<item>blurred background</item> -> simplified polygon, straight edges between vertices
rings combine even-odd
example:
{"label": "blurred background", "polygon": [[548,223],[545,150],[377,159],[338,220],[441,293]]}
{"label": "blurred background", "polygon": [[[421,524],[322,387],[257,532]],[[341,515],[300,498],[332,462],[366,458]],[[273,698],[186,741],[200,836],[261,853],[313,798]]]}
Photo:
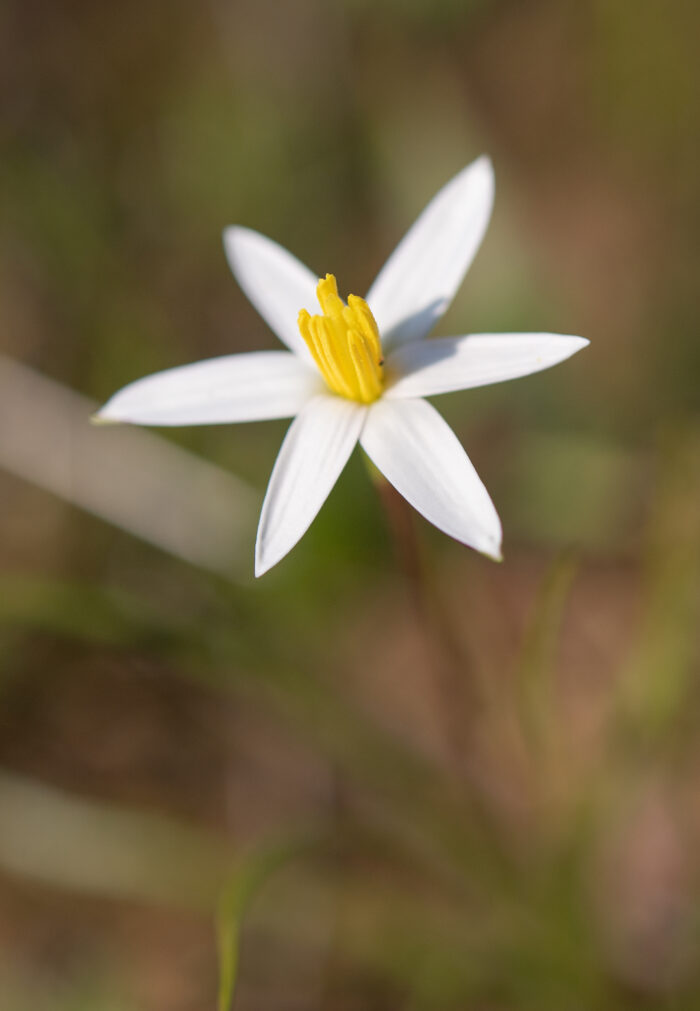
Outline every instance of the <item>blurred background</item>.
{"label": "blurred background", "polygon": [[[0,33],[0,1006],[9,1011],[196,1011],[227,1007],[235,979],[237,1009],[687,1010],[700,1006],[700,417],[697,273],[700,266],[700,8],[682,0],[352,0],[60,1],[2,0]],[[363,293],[395,244],[438,187],[483,151],[494,159],[498,196],[488,237],[439,333],[540,330],[584,334],[592,346],[566,364],[530,378],[439,400],[489,489],[505,524],[505,564],[496,566],[415,520],[428,590],[419,607],[396,561],[382,509],[357,453],[304,542],[260,582],[251,578],[256,514],[286,423],[148,432],[88,427],[89,412],[123,384],[154,370],[276,343],[229,274],[219,237],[225,224],[243,223],[275,238],[321,274],[335,271],[342,290]]]}

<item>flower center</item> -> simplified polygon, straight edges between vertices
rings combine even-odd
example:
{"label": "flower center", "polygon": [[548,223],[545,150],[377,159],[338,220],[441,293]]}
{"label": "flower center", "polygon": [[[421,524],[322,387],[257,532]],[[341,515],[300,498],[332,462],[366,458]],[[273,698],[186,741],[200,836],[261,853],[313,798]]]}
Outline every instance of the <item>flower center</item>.
{"label": "flower center", "polygon": [[376,322],[365,300],[355,295],[349,295],[347,305],[339,298],[336,279],[331,273],[317,283],[317,296],[323,314],[311,316],[304,308],[298,314],[298,327],[325,381],[332,391],[344,397],[364,403],[371,403],[381,396],[383,388],[383,357],[380,338]]}

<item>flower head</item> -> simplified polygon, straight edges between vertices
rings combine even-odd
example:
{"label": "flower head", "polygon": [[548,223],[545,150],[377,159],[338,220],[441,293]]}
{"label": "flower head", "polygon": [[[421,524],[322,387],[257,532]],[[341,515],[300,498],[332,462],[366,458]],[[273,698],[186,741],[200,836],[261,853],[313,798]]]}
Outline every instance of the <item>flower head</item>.
{"label": "flower head", "polygon": [[385,264],[365,298],[350,294],[344,303],[331,273],[320,280],[278,244],[247,228],[226,228],[223,239],[229,263],[243,290],[288,350],[251,352],[212,359],[162,372],[132,383],[113,396],[97,415],[99,420],[159,425],[223,423],[294,417],[278,455],[262,507],[256,546],[256,575],[261,575],[287,554],[307,530],[331,490],[358,441],[373,463],[408,501],[440,530],[490,556],[500,559],[501,527],[494,505],[455,434],[424,397],[489,384],[534,373],[566,359],[589,342],[581,337],[540,333],[518,334],[480,334],[426,339],[451,302],[479,246],[490,217],[494,187],[491,161],[482,157],[458,174],[434,197]]}

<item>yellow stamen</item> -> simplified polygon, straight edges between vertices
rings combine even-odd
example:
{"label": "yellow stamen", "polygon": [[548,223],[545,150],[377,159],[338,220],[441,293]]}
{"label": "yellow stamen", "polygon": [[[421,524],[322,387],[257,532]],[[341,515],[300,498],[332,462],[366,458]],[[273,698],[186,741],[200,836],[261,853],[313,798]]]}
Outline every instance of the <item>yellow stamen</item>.
{"label": "yellow stamen", "polygon": [[347,306],[339,296],[335,277],[330,273],[318,283],[316,292],[323,315],[312,316],[303,308],[298,315],[298,327],[324,379],[331,390],[337,394],[364,403],[371,403],[381,396],[383,388],[383,357],[379,332],[372,313],[364,299],[350,294]]}

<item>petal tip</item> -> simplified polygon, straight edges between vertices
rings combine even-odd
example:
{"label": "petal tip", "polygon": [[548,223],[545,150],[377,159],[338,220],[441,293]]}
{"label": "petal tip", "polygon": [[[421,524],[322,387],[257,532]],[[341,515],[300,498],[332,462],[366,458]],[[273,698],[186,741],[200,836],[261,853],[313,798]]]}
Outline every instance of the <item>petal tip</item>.
{"label": "petal tip", "polygon": [[293,545],[289,546],[286,550],[280,550],[280,544],[270,531],[266,505],[264,501],[262,509],[255,544],[254,567],[255,579],[259,578],[265,574],[283,559]]}
{"label": "petal tip", "polygon": [[490,157],[483,153],[464,170],[464,174],[469,176],[471,182],[477,181],[488,191],[491,200],[493,197],[493,192],[495,188],[495,172],[493,163]]}
{"label": "petal tip", "polygon": [[480,549],[481,553],[497,563],[503,563],[502,544],[500,535],[498,539],[491,540]]}
{"label": "petal tip", "polygon": [[263,545],[258,537],[255,548],[254,573],[256,579],[261,577],[277,564],[277,562],[281,560],[280,557],[270,557],[269,553]]}
{"label": "petal tip", "polygon": [[497,563],[503,562],[502,547],[503,533],[500,519],[494,507],[492,513],[490,521],[485,530],[480,543],[475,546],[479,552]]}
{"label": "petal tip", "polygon": [[484,153],[471,163],[470,168],[476,171],[479,171],[494,177],[494,166],[491,158],[488,154]]}
{"label": "petal tip", "polygon": [[495,195],[495,175],[493,163],[488,155],[484,154],[471,162],[446,184],[446,189],[451,190],[459,201],[468,198],[472,201],[477,201],[486,217],[484,228],[490,216],[493,206]]}
{"label": "petal tip", "polygon": [[229,257],[236,255],[238,242],[245,230],[240,226],[236,225],[232,225],[224,228],[222,232],[222,239],[226,255]]}
{"label": "petal tip", "polygon": [[568,346],[568,353],[565,357],[570,357],[582,350],[590,344],[590,340],[584,337],[576,335],[567,335],[566,339]]}
{"label": "petal tip", "polygon": [[259,556],[258,552],[256,547],[254,562],[254,575],[257,580],[259,578],[268,570],[269,566],[265,566]]}
{"label": "petal tip", "polygon": [[107,426],[122,424],[122,419],[113,416],[106,412],[108,405],[105,406],[94,413],[89,418],[89,423],[94,426]]}
{"label": "petal tip", "polygon": [[231,268],[235,270],[235,265],[241,262],[251,244],[261,237],[257,232],[244,226],[238,225],[231,225],[224,228],[222,232],[222,238],[225,254]]}

